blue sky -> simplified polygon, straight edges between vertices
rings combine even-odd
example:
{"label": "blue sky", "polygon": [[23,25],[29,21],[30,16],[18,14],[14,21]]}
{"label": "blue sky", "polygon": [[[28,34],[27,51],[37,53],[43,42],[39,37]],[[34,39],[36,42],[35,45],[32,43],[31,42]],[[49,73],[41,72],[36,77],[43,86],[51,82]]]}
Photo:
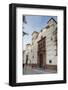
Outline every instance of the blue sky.
{"label": "blue sky", "polygon": [[[45,27],[46,27],[47,23],[50,18],[54,18],[57,22],[57,17],[55,16],[37,16],[29,15],[25,15],[25,16],[27,23],[28,24],[23,24],[23,28],[24,27],[23,31],[28,33],[30,35],[24,35],[23,38],[23,46],[24,50],[27,43],[31,43],[32,37],[32,32],[35,31],[40,32],[41,29]],[[23,23],[23,21],[21,22]]]}

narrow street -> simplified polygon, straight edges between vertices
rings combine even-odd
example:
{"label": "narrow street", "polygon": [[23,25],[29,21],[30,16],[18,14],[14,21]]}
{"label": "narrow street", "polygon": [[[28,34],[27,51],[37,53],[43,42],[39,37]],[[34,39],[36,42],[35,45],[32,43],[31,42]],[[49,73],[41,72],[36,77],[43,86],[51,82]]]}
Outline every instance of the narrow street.
{"label": "narrow street", "polygon": [[39,68],[33,68],[29,66],[25,66],[23,72],[24,75],[37,74],[47,74],[56,73],[56,70],[51,70]]}

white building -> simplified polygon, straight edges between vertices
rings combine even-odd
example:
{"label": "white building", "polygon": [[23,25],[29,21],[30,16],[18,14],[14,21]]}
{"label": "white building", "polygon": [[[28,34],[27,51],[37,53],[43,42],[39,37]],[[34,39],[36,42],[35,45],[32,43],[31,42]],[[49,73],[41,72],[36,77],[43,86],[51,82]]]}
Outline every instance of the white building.
{"label": "white building", "polygon": [[24,52],[24,56],[23,61],[24,59],[24,64],[28,64],[32,66],[37,67],[51,69],[56,69],[57,71],[57,22],[52,18],[47,22],[47,26],[40,31],[41,32],[34,31],[32,34],[32,40],[31,44],[27,44],[26,46],[26,50]]}
{"label": "white building", "polygon": [[27,44],[26,46],[26,50],[23,51],[23,63],[26,64],[31,64],[32,56],[31,51],[32,47],[31,49],[31,44]]}

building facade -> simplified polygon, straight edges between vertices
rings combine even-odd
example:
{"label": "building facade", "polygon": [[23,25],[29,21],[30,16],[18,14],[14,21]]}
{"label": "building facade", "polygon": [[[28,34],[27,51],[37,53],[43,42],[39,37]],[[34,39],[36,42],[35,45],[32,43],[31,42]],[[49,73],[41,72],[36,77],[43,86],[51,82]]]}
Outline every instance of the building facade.
{"label": "building facade", "polygon": [[37,67],[47,69],[53,69],[57,70],[57,22],[52,18],[47,22],[47,26],[40,31],[41,32],[34,31],[32,34],[32,40],[31,44],[27,44],[26,46],[26,50],[24,51],[23,52],[23,63],[31,66],[32,67]]}

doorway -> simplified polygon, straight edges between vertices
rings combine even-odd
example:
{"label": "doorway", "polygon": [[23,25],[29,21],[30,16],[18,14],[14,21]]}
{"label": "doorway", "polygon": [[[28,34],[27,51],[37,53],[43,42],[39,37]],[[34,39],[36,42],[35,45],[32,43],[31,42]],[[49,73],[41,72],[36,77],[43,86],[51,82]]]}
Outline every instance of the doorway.
{"label": "doorway", "polygon": [[26,64],[28,64],[28,55],[26,55]]}
{"label": "doorway", "polygon": [[39,59],[39,66],[40,68],[43,67],[43,54],[40,54]]}

